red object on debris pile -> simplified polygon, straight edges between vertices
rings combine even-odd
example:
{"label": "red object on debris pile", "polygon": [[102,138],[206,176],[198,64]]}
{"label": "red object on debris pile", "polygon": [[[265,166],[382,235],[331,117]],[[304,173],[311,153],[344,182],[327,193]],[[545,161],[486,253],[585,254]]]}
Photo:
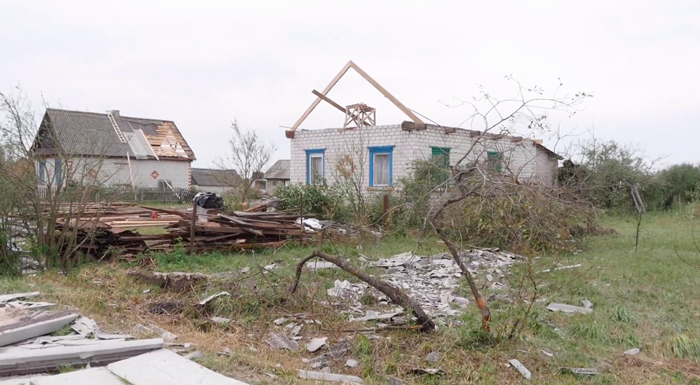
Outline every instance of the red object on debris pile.
{"label": "red object on debris pile", "polygon": [[158,212],[154,211],[152,211],[151,214],[151,218],[154,218],[155,219],[159,217],[159,216]]}

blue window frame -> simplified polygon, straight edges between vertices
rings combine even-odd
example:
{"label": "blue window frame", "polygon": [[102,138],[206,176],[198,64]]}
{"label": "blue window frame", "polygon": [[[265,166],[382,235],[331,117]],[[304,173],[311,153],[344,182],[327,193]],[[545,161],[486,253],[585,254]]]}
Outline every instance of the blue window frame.
{"label": "blue window frame", "polygon": [[307,149],[306,152],[306,165],[307,175],[306,180],[307,184],[314,184],[323,183],[325,178],[325,149]]}
{"label": "blue window frame", "polygon": [[43,183],[47,182],[45,181],[46,169],[46,164],[44,161],[40,161],[42,162],[39,162],[39,172],[38,170],[39,176],[39,182],[43,184]]}
{"label": "blue window frame", "polygon": [[61,185],[62,179],[62,160],[60,159],[56,159],[55,162],[55,166],[54,170],[55,176],[55,181],[56,185]]}
{"label": "blue window frame", "polygon": [[393,186],[393,151],[394,145],[390,146],[384,146],[368,147],[369,151],[369,163],[370,173],[369,177],[370,187],[389,187]]}

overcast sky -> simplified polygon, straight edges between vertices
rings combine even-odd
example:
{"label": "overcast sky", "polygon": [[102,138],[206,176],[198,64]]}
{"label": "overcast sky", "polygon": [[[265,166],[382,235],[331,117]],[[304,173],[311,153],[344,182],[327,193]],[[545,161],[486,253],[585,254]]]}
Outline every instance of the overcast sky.
{"label": "overcast sky", "polygon": [[[289,142],[282,126],[291,126],[314,99],[311,89],[322,90],[348,60],[354,61],[410,108],[445,126],[460,124],[469,112],[462,108],[448,108],[442,103],[476,96],[479,83],[498,97],[511,95],[503,76],[510,74],[526,85],[539,85],[552,92],[560,77],[569,92],[588,91],[596,95],[575,118],[554,122],[567,129],[594,130],[596,137],[640,144],[649,156],[667,156],[665,163],[700,162],[700,8],[700,2],[696,1],[478,1],[196,1],[63,1],[0,0],[0,90],[6,91],[20,82],[39,110],[43,98],[53,107],[100,112],[116,108],[125,116],[174,120],[197,156],[196,166],[205,167],[227,151],[230,123],[235,119],[277,145],[276,159],[289,157]],[[349,72],[328,96],[344,106],[362,101],[377,108],[378,124],[394,124],[409,119],[357,75]],[[309,129],[342,126],[344,115],[323,102],[301,127]]]}

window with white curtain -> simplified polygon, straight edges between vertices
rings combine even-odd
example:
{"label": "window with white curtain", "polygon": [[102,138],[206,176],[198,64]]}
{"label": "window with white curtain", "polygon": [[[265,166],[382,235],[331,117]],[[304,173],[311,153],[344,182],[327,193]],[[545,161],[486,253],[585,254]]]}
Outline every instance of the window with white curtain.
{"label": "window with white curtain", "polygon": [[390,187],[393,185],[392,180],[392,158],[393,146],[379,146],[377,147],[369,147],[370,155],[370,187]]}
{"label": "window with white curtain", "polygon": [[307,158],[307,176],[306,180],[307,184],[319,184],[324,182],[325,174],[325,149],[311,149],[305,150]]}
{"label": "window with white curtain", "polygon": [[374,176],[373,186],[389,186],[389,154],[381,154],[377,153],[379,154],[374,154],[374,169],[373,178]]}
{"label": "window with white curtain", "polygon": [[310,184],[315,184],[321,182],[323,178],[323,154],[314,154],[310,156],[310,173],[309,177],[310,181]]}

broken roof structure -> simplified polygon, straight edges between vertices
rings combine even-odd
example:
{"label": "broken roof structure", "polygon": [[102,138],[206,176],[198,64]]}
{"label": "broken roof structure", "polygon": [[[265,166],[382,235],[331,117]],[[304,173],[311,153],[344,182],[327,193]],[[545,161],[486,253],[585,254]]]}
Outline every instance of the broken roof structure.
{"label": "broken roof structure", "polygon": [[130,157],[136,159],[196,160],[195,155],[173,121],[121,116],[118,110],[99,113],[65,110],[48,108],[44,116],[34,144],[34,153],[41,156],[66,155],[119,157]]}
{"label": "broken roof structure", "polygon": [[[352,177],[361,182],[363,191],[382,191],[393,190],[394,186],[401,178],[409,176],[416,161],[438,161],[447,169],[467,163],[480,164],[496,173],[507,174],[524,183],[539,183],[548,187],[555,187],[558,161],[563,158],[542,145],[542,141],[516,136],[425,123],[414,111],[407,107],[356,64],[350,60],[322,91],[311,91],[317,97],[285,135],[291,140],[291,183],[334,183],[339,176],[345,178]],[[328,93],[350,68],[354,70],[405,114],[410,120],[398,124],[376,125],[376,109],[361,103],[344,107],[329,98]],[[299,129],[302,123],[322,100],[345,114],[345,122],[342,128],[330,128],[315,130]],[[351,175],[360,172],[364,175]],[[358,167],[363,164],[369,167]]]}

